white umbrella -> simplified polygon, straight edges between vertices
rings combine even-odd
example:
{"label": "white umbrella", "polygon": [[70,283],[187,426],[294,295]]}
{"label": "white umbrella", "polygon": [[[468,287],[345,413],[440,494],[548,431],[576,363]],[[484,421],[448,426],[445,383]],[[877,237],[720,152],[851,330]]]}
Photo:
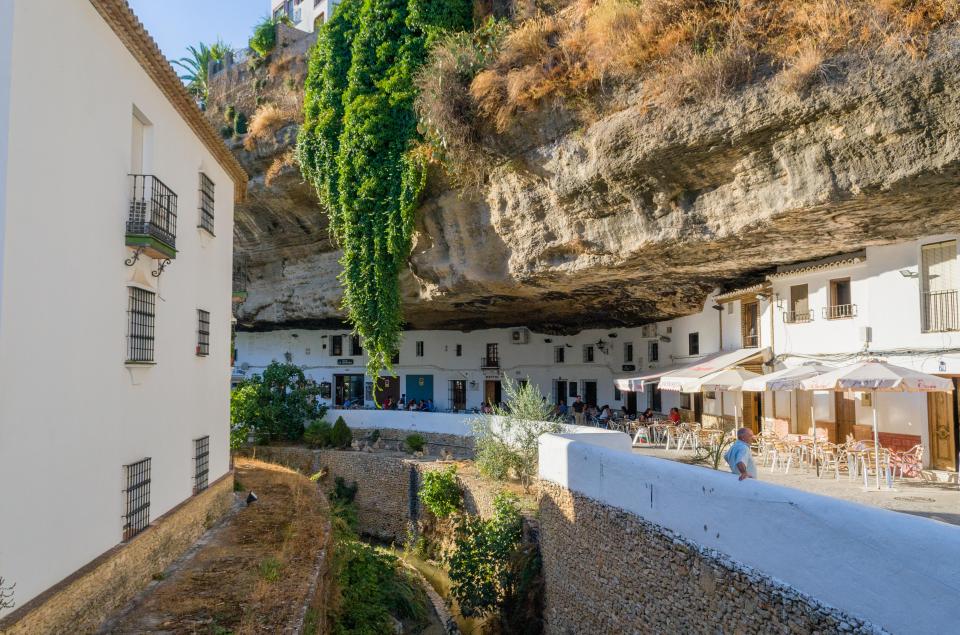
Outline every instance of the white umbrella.
{"label": "white umbrella", "polygon": [[[878,360],[865,360],[801,381],[801,387],[806,390],[822,390],[840,392],[871,392],[873,396],[873,433],[875,446],[879,448],[876,392],[951,392],[954,388],[951,380],[894,365]],[[877,489],[880,489],[879,452],[875,453]]]}
{"label": "white umbrella", "polygon": [[[722,419],[723,413],[723,392],[728,391],[734,391],[739,392],[745,381],[760,377],[758,374],[738,367],[717,372],[707,376],[697,381],[696,385],[700,391],[711,391],[720,392],[721,396],[721,409],[720,413]],[[739,429],[739,414],[737,406],[735,401],[735,424]]]}

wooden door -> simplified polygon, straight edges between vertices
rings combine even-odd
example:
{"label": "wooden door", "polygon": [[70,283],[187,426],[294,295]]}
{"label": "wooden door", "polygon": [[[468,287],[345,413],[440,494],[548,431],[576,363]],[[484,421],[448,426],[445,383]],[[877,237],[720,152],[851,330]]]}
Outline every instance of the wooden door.
{"label": "wooden door", "polygon": [[811,432],[813,428],[812,412],[811,412],[813,401],[813,394],[809,391],[795,391],[796,407],[796,413],[795,417],[796,425],[791,427],[791,432],[797,434],[807,434]]}
{"label": "wooden door", "polygon": [[398,377],[382,376],[377,381],[375,392],[375,401],[382,407],[388,397],[392,399],[392,403],[395,405],[399,402],[400,394],[400,381]]}
{"label": "wooden door", "polygon": [[837,426],[837,436],[838,442],[843,443],[846,439],[848,434],[853,434],[853,427],[856,423],[855,399],[851,394],[840,392],[835,393],[835,419]]}
{"label": "wooden door", "polygon": [[760,429],[759,421],[760,413],[759,394],[752,392],[742,392],[742,421],[741,426],[749,428],[755,433],[759,433]]}
{"label": "wooden door", "polygon": [[487,380],[485,383],[485,388],[484,392],[485,398],[485,402],[491,405],[495,405],[499,404],[502,398],[501,382],[498,380]]}
{"label": "wooden door", "polygon": [[927,399],[929,430],[931,466],[935,469],[950,470],[957,470],[956,462],[957,456],[954,434],[955,410],[954,395],[946,393],[928,393]]}

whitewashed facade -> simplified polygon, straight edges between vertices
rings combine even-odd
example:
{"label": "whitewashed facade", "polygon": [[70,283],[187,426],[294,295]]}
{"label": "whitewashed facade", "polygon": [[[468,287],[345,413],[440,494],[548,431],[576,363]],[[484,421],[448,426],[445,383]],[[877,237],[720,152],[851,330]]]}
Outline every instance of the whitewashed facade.
{"label": "whitewashed facade", "polygon": [[[752,288],[711,294],[700,313],[642,327],[586,330],[570,336],[547,335],[522,328],[471,331],[407,331],[396,366],[395,396],[432,399],[438,409],[473,409],[498,398],[495,384],[501,376],[535,381],[550,401],[570,403],[576,394],[597,405],[641,410],[649,406],[664,413],[675,406],[698,418],[720,417],[731,423],[736,416],[756,427],[773,427],[789,434],[809,431],[811,399],[818,425],[838,439],[872,423],[872,405],[862,397],[827,394],[724,395],[722,414],[720,394],[689,395],[657,390],[653,383],[634,395],[615,389],[614,380],[680,367],[717,352],[742,350],[747,369],[765,372],[814,360],[835,366],[865,355],[877,355],[892,363],[943,376],[960,377],[960,338],[956,289],[960,284],[957,235],[932,235],[922,239],[880,246],[826,260],[782,267]],[[366,356],[353,354],[349,330],[283,330],[268,332],[240,332],[237,337],[237,368],[248,375],[260,371],[272,360],[296,362],[312,378],[329,389],[327,401],[333,405],[352,395],[372,407],[373,386],[363,375]],[[957,396],[940,395],[880,394],[876,399],[881,432],[893,445],[924,444],[929,465],[956,470]]]}
{"label": "whitewashed facade", "polygon": [[270,0],[270,14],[276,19],[286,17],[299,29],[306,32],[313,32],[325,22],[331,18],[340,0]]}
{"label": "whitewashed facade", "polygon": [[[55,3],[0,0],[0,484],[0,575],[15,586],[14,600],[19,607],[133,534],[135,530],[189,499],[202,482],[202,439],[208,448],[206,482],[211,484],[230,470],[228,437],[233,206],[238,165],[230,173],[222,151],[198,136],[199,111],[191,123],[170,97],[183,89],[170,69],[166,86],[146,71],[136,47],[164,63],[157,47],[131,24],[124,42],[100,10],[133,19],[125,2],[68,0]],[[149,458],[149,488],[139,487],[139,517],[129,515],[133,486],[131,467]],[[152,176],[167,186],[134,193],[132,174]],[[212,186],[213,199],[201,205],[203,174]],[[177,208],[176,225],[164,225],[174,204]],[[208,326],[202,326],[200,310],[208,313]],[[134,263],[137,243],[146,247]]]}

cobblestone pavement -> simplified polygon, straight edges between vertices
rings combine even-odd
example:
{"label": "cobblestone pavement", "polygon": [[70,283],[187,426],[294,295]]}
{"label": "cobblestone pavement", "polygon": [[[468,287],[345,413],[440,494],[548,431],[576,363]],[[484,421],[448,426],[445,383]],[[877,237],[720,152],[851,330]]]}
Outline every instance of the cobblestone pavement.
{"label": "cobblestone pavement", "polygon": [[[771,472],[769,467],[762,467],[758,464],[760,480],[801,490],[901,512],[927,517],[951,524],[960,525],[960,490],[957,483],[943,483],[912,479],[897,480],[892,491],[878,491],[874,488],[865,490],[862,479],[852,481],[843,473],[838,481],[833,475],[825,474],[818,479],[812,468],[802,469],[791,468],[789,475],[781,471]],[[634,453],[688,463],[704,469],[713,469],[704,463],[696,463],[691,451],[666,450],[654,446],[634,449]]]}

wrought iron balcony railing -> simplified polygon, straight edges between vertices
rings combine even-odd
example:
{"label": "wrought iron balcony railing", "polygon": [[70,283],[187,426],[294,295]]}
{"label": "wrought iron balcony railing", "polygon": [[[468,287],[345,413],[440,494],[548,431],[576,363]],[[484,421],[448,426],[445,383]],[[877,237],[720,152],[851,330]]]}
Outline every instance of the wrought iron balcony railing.
{"label": "wrought iron balcony railing", "polygon": [[790,311],[784,312],[783,317],[785,323],[791,324],[812,322],[814,318],[814,313],[812,309],[808,311]]}
{"label": "wrought iron balcony railing", "polygon": [[957,289],[927,292],[921,292],[921,316],[923,332],[939,332],[960,330],[960,304],[958,300],[960,293]]}
{"label": "wrought iron balcony railing", "polygon": [[499,358],[491,356],[492,357],[485,357],[481,358],[481,369],[496,369],[500,368]]}
{"label": "wrought iron balcony railing", "polygon": [[142,247],[147,254],[155,258],[174,258],[176,254],[175,238],[176,234],[177,204],[177,195],[159,179],[151,175],[131,175],[132,190],[126,227],[127,246]]}
{"label": "wrought iron balcony railing", "polygon": [[834,305],[823,307],[822,312],[823,318],[829,320],[846,319],[856,317],[857,313],[857,304],[844,304],[842,305]]}

